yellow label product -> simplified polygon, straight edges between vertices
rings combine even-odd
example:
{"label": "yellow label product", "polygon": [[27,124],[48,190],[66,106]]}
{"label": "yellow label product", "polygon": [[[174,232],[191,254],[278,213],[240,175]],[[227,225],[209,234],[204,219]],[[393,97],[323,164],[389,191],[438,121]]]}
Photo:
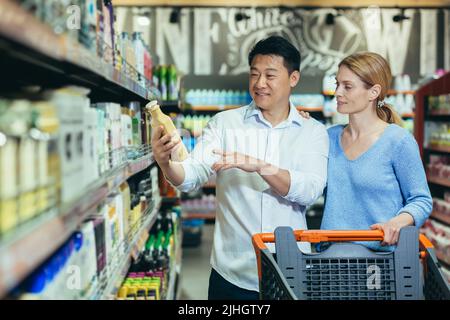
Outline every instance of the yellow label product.
{"label": "yellow label product", "polygon": [[[181,141],[180,135],[178,133],[170,117],[166,115],[161,111],[160,107],[157,103],[157,101],[153,100],[146,105],[146,109],[151,115],[151,127],[154,128],[161,125],[164,129],[164,133],[172,136],[172,141]],[[183,161],[188,157],[188,153],[186,148],[182,142],[177,145],[177,146],[172,153],[171,158],[174,161]]]}
{"label": "yellow label product", "polygon": [[0,198],[0,234],[5,233],[8,231],[13,229],[19,223],[18,208],[18,203],[17,198],[3,199]]}
{"label": "yellow label product", "polygon": [[127,182],[123,182],[119,187],[123,200],[123,206],[124,210],[123,217],[123,231],[125,236],[127,235],[130,229],[130,213],[131,199],[130,190]]}
{"label": "yellow label product", "polygon": [[18,190],[18,177],[17,173],[18,169],[18,141],[16,138],[8,137],[0,132],[4,140],[2,145],[0,145],[0,233],[3,233],[12,229],[19,223],[17,198]]}
{"label": "yellow label product", "polygon": [[36,166],[35,141],[27,136],[21,139],[19,146],[19,177],[20,191],[22,194],[20,197],[20,216],[22,222],[31,218],[37,213],[35,201],[36,197],[35,191],[36,185]]}

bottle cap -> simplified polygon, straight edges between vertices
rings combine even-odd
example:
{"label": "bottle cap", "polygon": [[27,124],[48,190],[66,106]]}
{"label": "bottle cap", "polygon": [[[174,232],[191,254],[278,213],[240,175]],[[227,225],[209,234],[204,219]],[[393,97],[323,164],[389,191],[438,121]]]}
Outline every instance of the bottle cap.
{"label": "bottle cap", "polygon": [[73,235],[74,242],[74,246],[76,251],[78,252],[82,246],[83,244],[83,234],[80,232],[75,232],[74,237]]}
{"label": "bottle cap", "polygon": [[157,100],[153,100],[151,101],[146,105],[145,109],[150,112],[155,110],[155,109],[159,108],[159,106]]}

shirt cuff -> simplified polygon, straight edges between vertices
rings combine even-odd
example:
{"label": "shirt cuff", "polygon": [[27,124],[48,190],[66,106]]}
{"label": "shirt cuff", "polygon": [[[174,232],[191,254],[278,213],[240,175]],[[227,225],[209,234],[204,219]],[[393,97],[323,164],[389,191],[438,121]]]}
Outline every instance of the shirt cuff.
{"label": "shirt cuff", "polygon": [[185,176],[184,180],[180,185],[176,186],[169,182],[172,186],[182,192],[189,192],[195,189],[196,187],[196,177],[194,171],[192,167],[189,163],[190,159],[189,158],[179,163],[182,165],[184,172]]}
{"label": "shirt cuff", "polygon": [[322,194],[323,188],[320,189],[320,192],[317,192],[319,186],[315,185],[315,182],[311,176],[305,173],[295,170],[287,170],[290,175],[290,185],[288,193],[284,198],[291,202],[294,202],[306,206],[313,204],[316,199]]}
{"label": "shirt cuff", "polygon": [[404,213],[410,214],[413,217],[414,221],[414,226],[419,229],[425,222],[428,218],[428,216],[426,216],[418,209],[413,206],[413,205],[410,204],[405,206],[400,210],[398,211],[397,215],[401,215],[399,214]]}

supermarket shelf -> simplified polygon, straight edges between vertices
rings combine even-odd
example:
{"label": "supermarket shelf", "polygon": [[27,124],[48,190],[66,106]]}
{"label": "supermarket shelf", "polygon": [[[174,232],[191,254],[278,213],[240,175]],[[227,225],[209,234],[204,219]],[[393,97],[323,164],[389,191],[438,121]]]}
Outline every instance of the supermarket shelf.
{"label": "supermarket shelf", "polygon": [[441,111],[435,110],[428,112],[427,116],[431,116],[435,117],[436,116],[440,116],[449,117],[450,115],[450,111],[441,110],[443,111]]}
{"label": "supermarket shelf", "polygon": [[439,212],[437,211],[433,211],[430,216],[431,217],[439,221],[440,222],[447,224],[449,227],[450,225],[450,216]]}
{"label": "supermarket shelf", "polygon": [[181,265],[181,246],[182,238],[181,231],[179,231],[177,236],[176,243],[176,249],[174,255],[174,260],[172,260],[170,268],[169,282],[166,296],[164,300],[177,300],[180,283],[179,280],[180,279]]}
{"label": "supermarket shelf", "polygon": [[203,106],[192,106],[192,111],[209,111],[214,112],[227,110],[239,108],[241,106],[233,105],[226,105],[222,106],[212,105],[207,105]]}
{"label": "supermarket shelf", "polygon": [[171,267],[169,278],[170,277],[168,286],[167,293],[165,300],[175,300],[175,286],[178,274],[177,273],[175,266]]}
{"label": "supermarket shelf", "polygon": [[431,151],[447,153],[450,153],[450,146],[432,145],[431,145],[425,150]]}
{"label": "supermarket shelf", "polygon": [[415,114],[413,113],[405,113],[400,115],[402,116],[400,117],[405,118],[414,118],[415,116]]}
{"label": "supermarket shelf", "polygon": [[427,173],[427,177],[428,181],[434,184],[441,185],[441,186],[450,187],[450,179],[441,178],[437,177],[434,177],[428,174]]}
{"label": "supermarket shelf", "polygon": [[214,183],[209,183],[211,184],[206,184],[201,187],[203,188],[216,188],[216,184]]}
{"label": "supermarket shelf", "polygon": [[161,199],[158,199],[150,206],[145,214],[145,219],[140,229],[136,232],[135,232],[133,237],[126,249],[124,254],[118,259],[119,263],[111,272],[111,276],[106,279],[106,286],[103,288],[98,288],[95,293],[91,298],[91,300],[107,300],[114,299],[128,272],[132,262],[133,258],[137,256],[141,248],[140,244],[141,244],[147,240],[149,231],[156,220],[157,214],[161,206]]}
{"label": "supermarket shelf", "polygon": [[109,193],[133,175],[143,170],[152,164],[152,156],[149,154],[141,158],[127,163],[111,171],[106,175],[86,188],[86,191],[71,203],[63,205],[60,209],[52,208],[46,213],[34,220],[18,228],[16,232],[4,237],[0,244],[0,298],[4,296],[17,285],[31,272],[62,245],[97,205],[107,197]]}
{"label": "supermarket shelf", "polygon": [[215,219],[216,215],[216,213],[214,212],[204,213],[188,212],[184,212],[182,216],[183,219],[203,219],[210,220]]}
{"label": "supermarket shelf", "polygon": [[65,35],[58,35],[47,25],[39,20],[12,0],[2,0],[0,4],[0,65],[7,80],[3,80],[6,87],[18,81],[22,85],[25,80],[28,84],[54,86],[73,84],[81,85],[93,89],[89,97],[94,100],[101,100],[106,98],[110,101],[134,100],[147,101],[156,96],[150,85],[148,90],[132,79],[101,59],[93,52],[87,49],[81,44]]}
{"label": "supermarket shelf", "polygon": [[413,90],[400,91],[394,90],[388,90],[388,95],[397,95],[401,94],[406,95],[414,95],[416,92]]}

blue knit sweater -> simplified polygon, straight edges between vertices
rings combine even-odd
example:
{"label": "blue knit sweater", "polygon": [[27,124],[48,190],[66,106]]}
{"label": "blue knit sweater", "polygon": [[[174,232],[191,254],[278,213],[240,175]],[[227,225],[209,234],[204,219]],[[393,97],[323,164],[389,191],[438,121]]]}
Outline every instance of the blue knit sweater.
{"label": "blue knit sweater", "polygon": [[[432,201],[418,147],[414,137],[406,130],[395,124],[389,124],[376,142],[365,152],[354,160],[349,160],[343,151],[340,139],[344,128],[341,124],[328,129],[330,143],[328,169],[328,180],[324,213],[321,228],[329,230],[368,230],[372,224],[385,222],[403,212],[411,214],[418,228],[425,222],[432,210]],[[372,249],[381,251],[392,250],[392,247],[382,247],[378,241],[364,244]]]}

